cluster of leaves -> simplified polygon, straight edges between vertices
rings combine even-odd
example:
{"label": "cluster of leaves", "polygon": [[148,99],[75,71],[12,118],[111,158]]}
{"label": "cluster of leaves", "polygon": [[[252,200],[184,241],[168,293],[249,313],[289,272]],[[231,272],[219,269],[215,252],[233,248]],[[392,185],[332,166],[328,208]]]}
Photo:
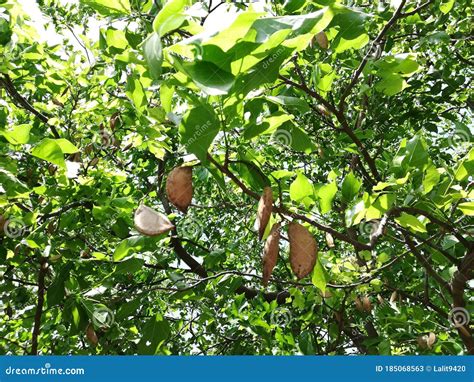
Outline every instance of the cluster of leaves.
{"label": "cluster of leaves", "polygon": [[[0,352],[13,354],[458,354],[474,352],[469,322],[474,261],[472,232],[474,153],[471,129],[473,100],[470,88],[470,10],[468,0],[382,1],[291,0],[245,3],[179,0],[158,1],[124,0],[39,1],[40,18],[34,17],[15,0],[0,0],[0,208],[1,220]],[[257,201],[264,187],[271,186],[276,200],[266,236],[274,221],[296,221],[306,225],[319,243],[320,255],[311,277],[296,282],[288,266],[288,243],[283,241],[279,261],[267,288],[261,287],[261,245],[254,229]],[[171,209],[163,191],[167,173],[181,163],[193,164],[194,202],[186,215]],[[133,212],[142,202],[170,216],[177,228],[169,236],[143,237],[133,228]],[[420,348],[418,337],[435,332],[436,342]],[[319,46],[315,37],[323,31],[329,41],[328,50]],[[219,19],[235,17],[234,21],[214,31]],[[86,333],[92,326],[98,339],[88,343]],[[453,318],[453,309],[465,315],[463,323]],[[371,304],[358,310],[358,295]]]}

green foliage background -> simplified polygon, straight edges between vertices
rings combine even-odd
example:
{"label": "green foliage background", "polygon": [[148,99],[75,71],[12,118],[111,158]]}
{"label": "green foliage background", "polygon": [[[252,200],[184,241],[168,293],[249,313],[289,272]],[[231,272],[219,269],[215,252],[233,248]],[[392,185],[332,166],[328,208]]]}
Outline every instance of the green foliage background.
{"label": "green foliage background", "polygon": [[[473,186],[474,150],[472,146],[472,41],[470,1],[383,1],[285,0],[256,4],[182,0],[156,1],[124,0],[38,1],[45,29],[60,40],[45,43],[27,7],[14,0],[0,0],[0,208],[2,228],[0,239],[0,353],[11,354],[464,354],[474,352],[469,317],[473,304]],[[264,186],[272,186],[275,202],[271,223],[281,221],[283,229],[279,261],[267,288],[261,285],[263,243],[259,241],[254,226],[258,200]],[[319,244],[319,259],[312,274],[297,282],[288,263],[287,222],[294,220],[307,226]],[[193,165],[194,200],[186,215],[169,205],[164,188],[167,172],[181,164]],[[142,202],[174,220],[176,231],[153,238],[141,236],[134,228],[133,212]],[[218,33],[211,32],[213,15],[226,9],[239,13],[235,21]],[[328,40],[328,50],[319,45],[323,31]],[[86,337],[86,332],[96,332],[98,343]]]}

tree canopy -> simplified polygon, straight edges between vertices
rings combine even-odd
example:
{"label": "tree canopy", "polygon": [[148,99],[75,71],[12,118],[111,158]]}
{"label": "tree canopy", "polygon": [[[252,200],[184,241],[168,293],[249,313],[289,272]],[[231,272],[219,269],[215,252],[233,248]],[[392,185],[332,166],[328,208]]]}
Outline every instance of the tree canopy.
{"label": "tree canopy", "polygon": [[[474,353],[470,322],[474,269],[473,220],[472,71],[471,7],[468,0],[343,0],[285,0],[252,2],[161,0],[0,0],[0,316],[0,353],[5,354],[459,354]],[[168,174],[177,167],[183,176],[172,183]]]}

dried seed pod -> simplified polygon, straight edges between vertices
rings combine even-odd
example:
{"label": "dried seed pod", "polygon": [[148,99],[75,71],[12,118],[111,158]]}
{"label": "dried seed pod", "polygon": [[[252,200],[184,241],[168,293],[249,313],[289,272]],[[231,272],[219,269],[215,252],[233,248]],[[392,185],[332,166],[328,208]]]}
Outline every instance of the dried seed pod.
{"label": "dried seed pod", "polygon": [[7,218],[3,215],[0,214],[0,235],[3,234],[4,230],[4,226],[7,221]]}
{"label": "dried seed pod", "polygon": [[148,236],[156,236],[167,232],[174,228],[173,224],[170,221],[166,216],[162,214],[157,212],[150,208],[144,205],[140,205],[135,212],[134,218],[135,228],[141,233]]}
{"label": "dried seed pod", "polygon": [[99,341],[96,333],[92,324],[90,322],[86,329],[86,336],[88,340],[94,347],[97,346],[97,345]]}
{"label": "dried seed pod", "polygon": [[258,207],[257,218],[258,230],[259,236],[259,240],[262,239],[271,215],[273,207],[273,195],[271,187],[265,187],[262,195],[259,201]]}
{"label": "dried seed pod", "polygon": [[325,290],[323,293],[321,290],[320,295],[321,297],[326,298],[331,298],[333,296],[331,292],[329,290]]}
{"label": "dried seed pod", "polygon": [[427,340],[427,336],[426,335],[422,335],[422,336],[417,337],[417,342],[419,347],[424,350],[428,348]]}
{"label": "dried seed pod", "polygon": [[326,117],[329,117],[331,114],[329,110],[323,105],[317,105],[316,107],[320,114]]}
{"label": "dried seed pod", "polygon": [[94,145],[91,143],[89,144],[85,147],[84,151],[86,155],[90,155],[94,150]]}
{"label": "dried seed pod", "polygon": [[53,234],[56,229],[56,225],[55,225],[54,221],[52,221],[48,224],[47,229],[48,234]]}
{"label": "dried seed pod", "polygon": [[267,285],[273,270],[277,262],[279,253],[280,229],[280,223],[275,223],[272,228],[270,234],[266,240],[264,249],[263,262],[263,285],[266,286]]}
{"label": "dried seed pod", "polygon": [[428,348],[431,348],[436,341],[436,335],[432,332],[430,332],[427,336],[427,342]]}
{"label": "dried seed pod", "polygon": [[397,296],[397,291],[394,291],[391,295],[390,299],[390,303],[395,303],[397,299],[398,295]]}
{"label": "dried seed pod", "polygon": [[360,298],[358,297],[356,297],[355,300],[354,299],[356,309],[360,312],[363,312],[364,310],[363,304]]}
{"label": "dried seed pod", "polygon": [[296,278],[301,279],[311,273],[316,263],[318,252],[318,247],[314,238],[308,230],[298,223],[292,222],[289,226],[288,232],[290,245],[290,262],[293,273],[298,277]]}
{"label": "dried seed pod", "polygon": [[168,198],[172,204],[176,206],[181,212],[187,212],[188,207],[191,203],[193,195],[192,176],[192,167],[176,167],[169,173],[166,185],[166,190]]}
{"label": "dried seed pod", "polygon": [[370,313],[372,310],[372,305],[368,296],[363,296],[362,301],[363,306],[363,310],[368,313]]}
{"label": "dried seed pod", "polygon": [[49,164],[48,167],[48,171],[51,176],[53,176],[56,172],[58,167],[52,164]]}
{"label": "dried seed pod", "polygon": [[319,46],[323,49],[328,49],[329,46],[329,42],[326,33],[323,31],[322,31],[317,34],[316,33],[315,39]]}
{"label": "dried seed pod", "polygon": [[89,167],[94,167],[98,164],[99,160],[99,158],[97,157],[93,158],[89,163]]}
{"label": "dried seed pod", "polygon": [[333,248],[335,247],[334,240],[333,236],[328,232],[327,231],[325,236],[327,245],[329,248]]}

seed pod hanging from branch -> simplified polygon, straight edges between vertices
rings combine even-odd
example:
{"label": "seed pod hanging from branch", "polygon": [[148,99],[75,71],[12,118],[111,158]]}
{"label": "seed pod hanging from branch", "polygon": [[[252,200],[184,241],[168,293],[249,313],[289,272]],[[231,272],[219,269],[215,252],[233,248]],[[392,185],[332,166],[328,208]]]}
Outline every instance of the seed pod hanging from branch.
{"label": "seed pod hanging from branch", "polygon": [[262,195],[259,201],[258,207],[257,218],[258,230],[259,236],[259,240],[262,239],[271,215],[273,206],[273,195],[271,187],[265,187]]}
{"label": "seed pod hanging from branch", "polygon": [[280,223],[274,224],[268,237],[266,241],[264,249],[263,262],[263,285],[266,286],[271,276],[273,270],[277,262],[279,253],[280,231]]}
{"label": "seed pod hanging from branch", "polygon": [[294,274],[296,275],[298,279],[302,279],[312,272],[317,260],[318,248],[316,241],[309,231],[303,226],[297,223],[293,222],[289,224],[288,232],[290,244],[290,264]]}
{"label": "seed pod hanging from branch", "polygon": [[155,211],[152,209],[144,205],[140,205],[135,212],[134,219],[135,228],[144,235],[149,236],[156,236],[167,232],[173,229],[174,227],[170,220],[169,220],[167,216]]}
{"label": "seed pod hanging from branch", "polygon": [[179,167],[175,168],[169,173],[166,185],[166,190],[169,201],[175,206],[182,212],[186,213],[190,204],[192,200],[193,195],[192,172],[192,168],[188,166],[184,167]]}

